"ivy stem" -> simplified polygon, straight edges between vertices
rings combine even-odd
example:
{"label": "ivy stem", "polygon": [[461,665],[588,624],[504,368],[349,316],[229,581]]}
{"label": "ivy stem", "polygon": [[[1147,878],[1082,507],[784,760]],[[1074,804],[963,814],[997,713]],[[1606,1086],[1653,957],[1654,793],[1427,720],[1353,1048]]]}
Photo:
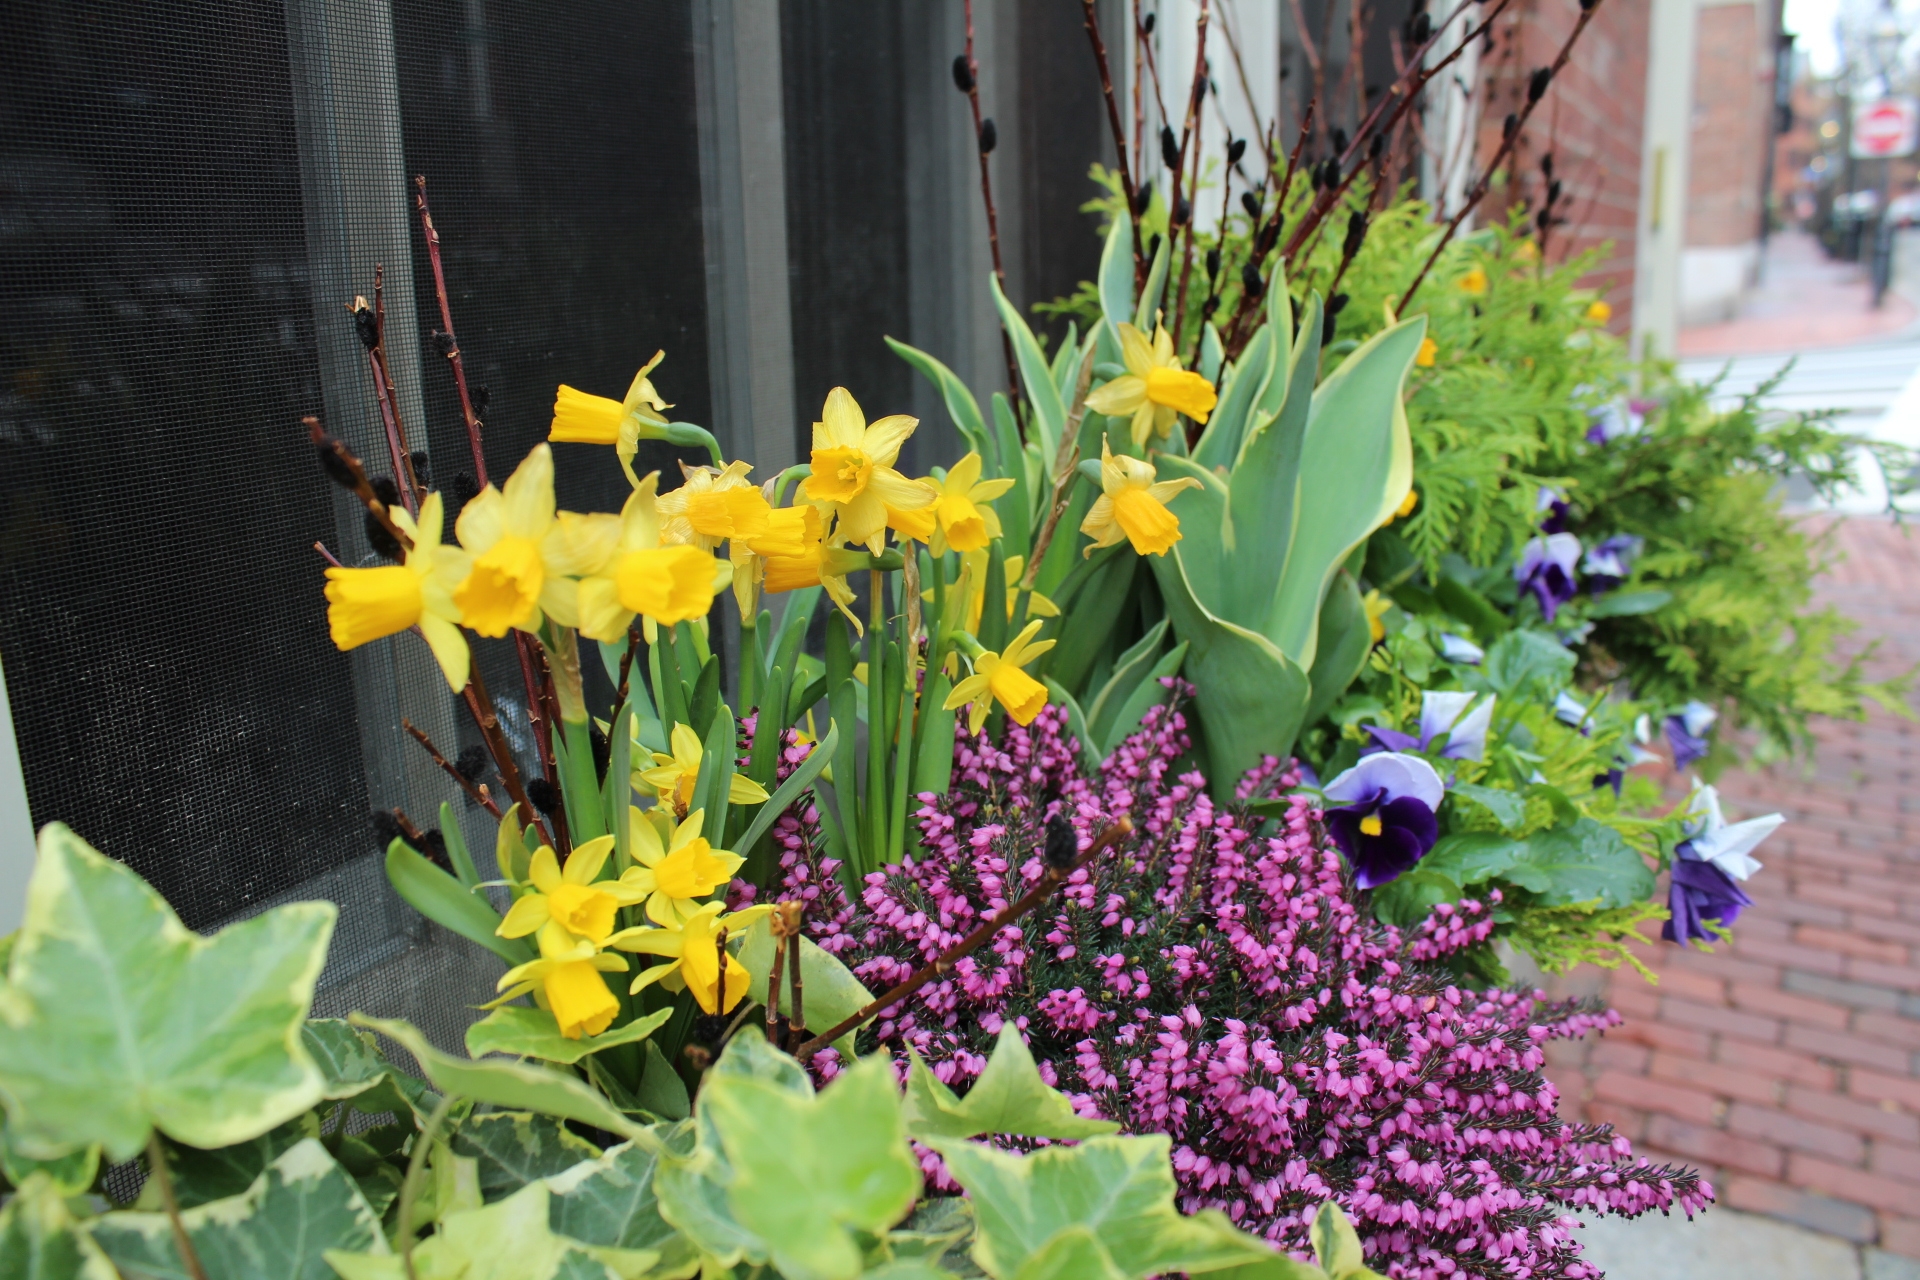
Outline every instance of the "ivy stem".
{"label": "ivy stem", "polygon": [[417,1137],[398,1199],[398,1244],[405,1271],[410,1280],[418,1280],[413,1261],[415,1238],[413,1212],[428,1151],[455,1099],[450,1093],[442,1096]]}
{"label": "ivy stem", "polygon": [[188,1275],[194,1280],[207,1280],[207,1276],[182,1220],[175,1189],[166,1161],[158,1130],[150,1131],[148,1146],[149,1173],[159,1189],[165,1210],[169,1219],[176,1246]]}

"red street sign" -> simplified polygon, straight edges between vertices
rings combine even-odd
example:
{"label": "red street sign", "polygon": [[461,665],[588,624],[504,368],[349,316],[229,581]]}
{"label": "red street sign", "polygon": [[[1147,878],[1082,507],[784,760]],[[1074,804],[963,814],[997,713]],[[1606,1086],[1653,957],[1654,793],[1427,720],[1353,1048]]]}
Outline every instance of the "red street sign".
{"label": "red street sign", "polygon": [[1851,142],[1852,155],[1861,158],[1886,158],[1911,154],[1920,142],[1920,106],[1911,98],[1890,96],[1857,108],[1854,117]]}

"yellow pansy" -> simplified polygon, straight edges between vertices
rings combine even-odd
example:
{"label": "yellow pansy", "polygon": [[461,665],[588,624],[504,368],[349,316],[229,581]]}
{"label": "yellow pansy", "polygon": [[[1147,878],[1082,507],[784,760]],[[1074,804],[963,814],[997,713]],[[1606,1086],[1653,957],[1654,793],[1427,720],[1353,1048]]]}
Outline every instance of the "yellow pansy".
{"label": "yellow pansy", "polygon": [[602,566],[578,583],[578,626],[582,635],[604,642],[615,642],[624,637],[636,613],[667,625],[705,617],[715,595],[730,581],[731,567],[693,546],[662,546],[656,500],[658,472],[648,474],[630,494],[618,519],[618,535]]}
{"label": "yellow pansy", "polygon": [[443,506],[440,493],[430,493],[421,504],[417,522],[404,509],[391,509],[390,516],[412,542],[403,565],[362,568],[332,566],[326,570],[329,627],[333,642],[344,651],[418,625],[453,691],[465,688],[470,674],[470,649],[460,630],[461,612],[453,598],[453,591],[469,572],[469,556],[461,548],[442,545]]}
{"label": "yellow pansy", "polygon": [[626,972],[629,966],[621,956],[608,954],[584,938],[566,940],[563,935],[543,929],[539,935],[541,958],[515,967],[502,976],[496,989],[503,993],[486,1007],[492,1008],[537,990],[554,1018],[563,1037],[570,1039],[599,1034],[609,1026],[619,1010],[619,1002],[600,975],[605,972]]}
{"label": "yellow pansy", "polygon": [[[653,767],[634,770],[633,785],[637,789],[657,795],[679,815],[685,814],[692,800],[704,756],[704,749],[698,734],[688,725],[676,723],[670,736],[671,754],[652,752]],[[760,785],[737,771],[730,777],[729,804],[755,804],[765,802],[770,796]]]}
{"label": "yellow pansy", "polygon": [[745,860],[733,851],[715,850],[702,834],[705,810],[690,812],[663,840],[661,810],[646,812],[630,806],[630,847],[638,864],[624,871],[620,882],[632,892],[644,894],[646,915],[660,925],[674,926],[697,911],[697,900],[707,898],[726,886]]}
{"label": "yellow pansy", "polygon": [[1144,448],[1150,436],[1165,438],[1181,413],[1204,425],[1218,400],[1213,384],[1198,373],[1183,370],[1170,334],[1161,326],[1151,342],[1133,325],[1123,322],[1117,325],[1127,374],[1111,380],[1087,396],[1087,408],[1110,417],[1131,417],[1131,436],[1135,446]]}
{"label": "yellow pansy", "polygon": [[1416,355],[1414,363],[1419,367],[1433,367],[1436,361],[1438,346],[1437,342],[1431,337],[1425,337],[1422,341]]}
{"label": "yellow pansy", "polygon": [[1093,504],[1079,529],[1095,540],[1084,552],[1117,544],[1124,536],[1139,554],[1163,555],[1181,537],[1178,519],[1165,504],[1185,489],[1201,487],[1199,481],[1191,477],[1156,482],[1152,463],[1126,456],[1114,456],[1103,439],[1101,468],[1103,493]]}
{"label": "yellow pansy", "polygon": [[1475,296],[1484,294],[1488,286],[1488,277],[1482,268],[1475,266],[1460,277],[1457,282],[1457,286],[1462,292]]}
{"label": "yellow pansy", "polygon": [[620,931],[608,944],[629,952],[665,957],[668,961],[640,972],[629,988],[633,994],[658,981],[670,991],[691,990],[701,1010],[709,1015],[730,1012],[746,994],[752,978],[738,957],[728,953],[722,992],[720,949],[723,931],[729,941],[740,937],[747,927],[772,911],[771,905],[757,905],[726,914],[722,902],[707,902],[675,926],[643,927]]}
{"label": "yellow pansy", "polygon": [[562,871],[553,848],[542,846],[532,856],[528,878],[533,890],[517,899],[495,931],[500,937],[519,938],[541,930],[543,950],[547,945],[545,934],[552,931],[555,948],[581,938],[602,946],[613,931],[617,909],[642,902],[645,895],[631,886],[615,880],[599,881],[598,877],[614,847],[614,836],[602,836],[575,848]]}
{"label": "yellow pansy", "polygon": [[549,441],[615,445],[620,463],[632,484],[639,484],[631,465],[640,439],[662,439],[667,422],[663,412],[672,407],[657,393],[648,376],[664,359],[664,351],[658,351],[636,375],[623,401],[589,394],[563,384],[558,388],[549,437]]}
{"label": "yellow pansy", "polygon": [[1054,640],[1032,643],[1042,624],[1037,620],[1030,623],[999,653],[984,651],[973,659],[973,674],[957,683],[944,703],[944,708],[951,710],[970,703],[969,733],[976,735],[980,733],[994,702],[998,702],[1016,722],[1024,726],[1030,724],[1048,701],[1047,688],[1020,668],[1054,647]]}
{"label": "yellow pansy", "polygon": [[1596,299],[1585,309],[1585,317],[1591,322],[1604,325],[1610,321],[1612,314],[1612,310],[1609,304],[1603,300]]}
{"label": "yellow pansy", "polygon": [[1368,592],[1363,598],[1363,605],[1367,619],[1372,643],[1377,644],[1387,638],[1383,619],[1392,606],[1392,601],[1384,596],[1376,589]]}
{"label": "yellow pansy", "polygon": [[893,468],[901,447],[917,425],[917,419],[904,415],[892,415],[868,424],[857,402],[845,388],[835,387],[828,395],[819,422],[814,423],[810,474],[802,485],[807,500],[830,508],[838,518],[838,531],[846,542],[865,545],[874,555],[883,552],[889,508],[910,512],[932,505],[937,495],[931,487],[909,479]]}
{"label": "yellow pansy", "polygon": [[984,550],[1001,529],[997,513],[987,504],[1013,488],[1014,479],[1005,478],[981,481],[982,460],[978,452],[968,452],[942,479],[929,476],[920,481],[938,494],[933,505],[909,512],[890,511],[890,526],[928,544],[933,556],[943,556],[950,550],[964,553]]}

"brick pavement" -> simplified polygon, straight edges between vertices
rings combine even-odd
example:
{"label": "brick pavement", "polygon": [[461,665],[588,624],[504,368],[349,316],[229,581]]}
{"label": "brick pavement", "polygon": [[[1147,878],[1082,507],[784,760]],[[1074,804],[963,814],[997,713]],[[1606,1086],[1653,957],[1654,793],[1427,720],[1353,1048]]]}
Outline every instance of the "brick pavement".
{"label": "brick pavement", "polygon": [[[1823,722],[1815,758],[1722,777],[1720,787],[1730,821],[1778,809],[1790,821],[1758,851],[1765,868],[1744,886],[1755,900],[1728,944],[1708,954],[1661,944],[1643,956],[1662,976],[1655,987],[1629,971],[1568,974],[1556,988],[1602,993],[1627,1021],[1602,1037],[1554,1046],[1550,1072],[1563,1091],[1563,1113],[1612,1122],[1648,1156],[1686,1162],[1709,1173],[1723,1205],[1769,1215],[1907,1257],[1920,1258],[1920,789],[1920,725],[1876,709],[1865,723]],[[1873,667],[1878,675],[1920,664],[1920,530],[1908,536],[1881,518],[1850,518],[1833,525],[1834,546],[1847,556],[1821,580],[1820,596],[1861,622],[1860,638],[1882,642]]]}

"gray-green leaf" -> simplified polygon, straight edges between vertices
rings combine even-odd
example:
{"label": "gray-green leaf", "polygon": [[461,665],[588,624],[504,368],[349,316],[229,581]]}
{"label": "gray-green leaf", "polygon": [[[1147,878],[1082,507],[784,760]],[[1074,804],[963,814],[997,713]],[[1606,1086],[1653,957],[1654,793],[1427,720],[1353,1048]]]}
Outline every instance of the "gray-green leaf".
{"label": "gray-green leaf", "polygon": [[256,1136],[309,1108],[322,1097],[324,1079],[303,1046],[301,1031],[337,913],[332,903],[310,902],[281,906],[204,938],[188,931],[159,894],[130,869],[99,854],[62,824],[51,823],[40,834],[25,920],[0,997],[0,1099],[7,1107],[11,1137],[27,1155],[47,1159],[98,1142],[114,1160],[128,1160],[144,1146],[153,1127],[195,1147],[218,1148]]}

